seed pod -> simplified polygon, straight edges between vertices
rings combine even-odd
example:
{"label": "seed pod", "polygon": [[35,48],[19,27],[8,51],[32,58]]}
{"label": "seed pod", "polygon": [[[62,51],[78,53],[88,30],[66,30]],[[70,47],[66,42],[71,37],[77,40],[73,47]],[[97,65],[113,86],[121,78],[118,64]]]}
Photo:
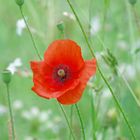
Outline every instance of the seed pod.
{"label": "seed pod", "polygon": [[17,4],[17,5],[22,6],[24,4],[24,0],[15,0]]}
{"label": "seed pod", "polygon": [[65,22],[61,22],[57,24],[57,27],[60,32],[63,33],[65,28],[64,23]]}
{"label": "seed pod", "polygon": [[136,4],[137,0],[129,0],[129,3],[133,5]]}
{"label": "seed pod", "polygon": [[2,73],[2,79],[5,84],[9,84],[11,81],[11,72],[7,70],[4,70]]}

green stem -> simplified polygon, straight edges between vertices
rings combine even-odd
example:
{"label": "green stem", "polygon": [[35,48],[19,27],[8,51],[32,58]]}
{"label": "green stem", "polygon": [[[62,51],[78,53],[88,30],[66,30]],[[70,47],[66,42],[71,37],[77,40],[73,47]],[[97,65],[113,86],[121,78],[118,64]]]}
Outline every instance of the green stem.
{"label": "green stem", "polygon": [[83,140],[86,140],[85,135],[83,123],[80,113],[80,111],[77,104],[75,104],[75,105],[77,112],[80,122],[82,130],[83,138]]}
{"label": "green stem", "polygon": [[[73,105],[71,105],[70,110],[70,126],[72,127],[73,115]],[[69,140],[71,140],[71,134],[70,132]]]}
{"label": "green stem", "polygon": [[41,61],[41,59],[42,59],[38,49],[36,45],[35,41],[32,34],[27,22],[22,10],[22,7],[20,5],[19,9],[20,7],[20,11],[23,19],[26,25],[28,31],[30,35],[33,45],[34,49],[35,49],[36,53]]}
{"label": "green stem", "polygon": [[9,84],[6,84],[7,93],[8,105],[9,109],[10,119],[12,130],[12,139],[15,140],[15,135],[14,122],[12,111],[11,103],[10,96],[9,88]]}
{"label": "green stem", "polygon": [[72,129],[68,120],[68,118],[64,109],[62,105],[58,103],[63,113],[66,120],[68,126],[71,133],[71,135],[73,139],[74,140],[75,140],[75,139]]}
{"label": "green stem", "polygon": [[[105,83],[109,89],[117,106],[122,114],[125,121],[129,129],[131,134],[132,134],[133,139],[136,140],[136,135],[135,137],[134,131],[127,118],[126,115],[123,110],[120,104],[119,103],[118,99],[117,99],[113,90],[112,89],[112,88],[109,83],[104,76],[104,75],[101,70],[98,64],[98,61],[97,63],[97,67],[100,74]],[[95,58],[95,56],[94,52],[93,52],[89,42],[86,34],[79,19],[79,18],[76,13],[71,3],[70,4],[70,0],[67,0],[68,3],[71,9],[74,14],[79,25],[84,37],[88,47],[90,51],[92,56]]]}
{"label": "green stem", "polygon": [[136,102],[138,106],[139,108],[140,106],[140,102],[137,98],[133,90],[127,80],[124,75],[123,76],[118,68],[118,70],[124,82],[131,93],[131,94]]}
{"label": "green stem", "polygon": [[92,96],[91,101],[91,110],[92,116],[91,120],[92,118],[92,122],[93,136],[93,140],[97,140],[96,137],[96,127],[95,129],[96,125],[95,122],[96,124],[96,116],[95,112],[96,112],[95,108],[93,95],[90,96]]}

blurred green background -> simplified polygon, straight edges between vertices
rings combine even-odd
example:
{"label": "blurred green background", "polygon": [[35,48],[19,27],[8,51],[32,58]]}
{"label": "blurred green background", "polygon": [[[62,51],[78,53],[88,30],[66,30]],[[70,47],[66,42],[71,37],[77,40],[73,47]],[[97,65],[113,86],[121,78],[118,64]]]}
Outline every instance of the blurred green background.
{"label": "blurred green background", "polygon": [[[137,0],[135,5],[130,4],[129,0],[71,0],[72,4],[78,15],[87,34],[98,61],[105,76],[112,86],[118,99],[134,130],[137,140],[140,140],[140,106],[138,106],[126,84],[123,78],[128,81],[138,101],[140,102],[140,1]],[[55,99],[48,100],[39,97],[31,91],[32,84],[32,74],[30,68],[30,60],[38,60],[38,59],[25,24],[21,16],[20,11],[14,0],[10,1],[0,0],[0,72],[7,68],[12,69],[13,73],[10,85],[10,92],[15,123],[15,128],[17,140],[69,140],[70,138],[69,130],[64,117]],[[99,73],[97,72],[96,76],[90,80],[82,98],[78,104],[80,109],[84,125],[87,140],[94,140],[93,134],[94,132],[97,140],[132,140],[131,134],[108,89],[104,83]],[[43,56],[44,52],[52,41],[56,39],[62,39],[63,37],[57,27],[60,22],[63,22],[65,26],[65,36],[77,42],[81,46],[84,59],[90,59],[92,58],[82,33],[72,12],[66,0],[25,0],[23,7],[23,11],[41,55]],[[6,87],[0,78],[0,140],[9,140],[9,118],[6,91]],[[82,139],[80,125],[75,108],[73,106],[73,120],[72,127],[77,140]],[[70,117],[71,106],[64,106],[68,116]]]}

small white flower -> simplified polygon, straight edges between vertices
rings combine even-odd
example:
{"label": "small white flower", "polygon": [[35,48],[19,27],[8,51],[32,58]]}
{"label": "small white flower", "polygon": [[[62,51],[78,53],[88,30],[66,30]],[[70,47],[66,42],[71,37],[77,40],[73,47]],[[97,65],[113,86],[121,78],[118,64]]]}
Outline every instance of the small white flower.
{"label": "small white flower", "polygon": [[23,64],[22,63],[20,58],[16,58],[13,62],[8,65],[7,70],[8,70],[13,74],[17,71],[18,67],[19,67]]}
{"label": "small white flower", "polygon": [[0,105],[0,116],[6,113],[7,113],[7,107],[3,105]]}
{"label": "small white flower", "polygon": [[40,114],[39,118],[40,122],[46,122],[49,118],[50,116],[48,112],[46,111],[42,111]]}
{"label": "small white flower", "polygon": [[128,80],[133,80],[134,79],[136,75],[136,71],[134,67],[135,66],[133,66],[130,64],[121,64],[119,67],[119,69],[120,73],[124,75]]}
{"label": "small white flower", "polygon": [[103,89],[103,93],[102,96],[103,100],[106,99],[108,99],[112,97],[112,96],[109,89],[107,88],[105,89]]}
{"label": "small white flower", "polygon": [[23,108],[23,104],[22,101],[18,100],[15,100],[13,103],[13,108],[16,110],[21,110],[19,109]]}
{"label": "small white flower", "polygon": [[91,23],[91,27],[90,31],[91,35],[95,35],[96,34],[100,31],[101,25],[100,20],[98,16],[96,16],[92,18]]}
{"label": "small white flower", "polygon": [[19,19],[16,24],[16,31],[17,35],[21,36],[24,28],[26,28],[26,25],[23,19]]}
{"label": "small white flower", "polygon": [[36,107],[32,107],[30,111],[31,112],[31,116],[34,118],[38,117],[40,113],[39,109]]}
{"label": "small white flower", "polygon": [[21,115],[22,115],[22,117],[28,120],[32,120],[32,117],[30,112],[28,111],[23,111]]}
{"label": "small white flower", "polygon": [[75,18],[73,14],[71,13],[69,13],[65,11],[64,13],[63,11],[63,14],[64,16],[69,18],[73,20],[75,20]]}
{"label": "small white flower", "polygon": [[119,40],[117,43],[117,45],[120,49],[125,50],[129,49],[128,48],[128,46],[127,42],[126,42],[123,40]]}

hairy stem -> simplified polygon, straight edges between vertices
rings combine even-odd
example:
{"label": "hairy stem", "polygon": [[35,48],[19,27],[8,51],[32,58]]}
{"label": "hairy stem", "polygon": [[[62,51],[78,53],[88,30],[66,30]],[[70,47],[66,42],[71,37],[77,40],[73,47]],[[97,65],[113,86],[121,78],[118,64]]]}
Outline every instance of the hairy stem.
{"label": "hairy stem", "polygon": [[15,133],[14,124],[14,120],[12,110],[11,104],[10,93],[9,88],[9,84],[6,84],[7,93],[8,105],[10,117],[11,126],[12,130],[12,139],[15,140]]}
{"label": "hairy stem", "polygon": [[[125,121],[129,129],[131,134],[132,134],[133,139],[136,140],[136,137],[133,129],[131,125],[130,124],[130,123],[127,118],[125,113],[122,108],[116,96],[115,95],[115,94],[112,88],[109,83],[106,79],[100,68],[98,64],[98,61],[97,63],[97,67],[100,74],[105,83],[110,91],[117,106],[122,114]],[[94,52],[93,52],[89,42],[86,34],[80,21],[79,18],[76,13],[70,1],[71,0],[67,0],[68,3],[72,11],[75,16],[78,23],[82,32],[88,47],[90,51],[92,56],[95,58],[95,56]]]}

